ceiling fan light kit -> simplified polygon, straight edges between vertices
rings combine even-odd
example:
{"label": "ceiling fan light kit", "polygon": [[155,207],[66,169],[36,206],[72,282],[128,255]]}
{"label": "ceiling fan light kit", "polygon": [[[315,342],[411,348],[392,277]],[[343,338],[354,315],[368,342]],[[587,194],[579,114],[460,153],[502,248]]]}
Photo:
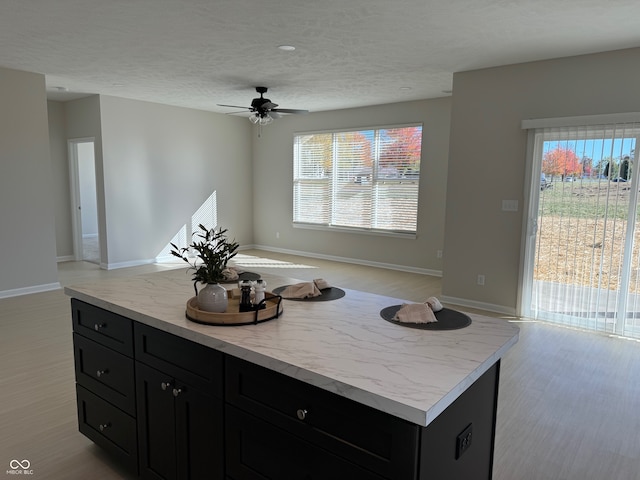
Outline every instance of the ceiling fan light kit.
{"label": "ceiling fan light kit", "polygon": [[249,118],[250,122],[254,124],[265,125],[267,125],[273,122],[273,118],[267,113],[262,115],[256,112],[257,113],[252,113]]}

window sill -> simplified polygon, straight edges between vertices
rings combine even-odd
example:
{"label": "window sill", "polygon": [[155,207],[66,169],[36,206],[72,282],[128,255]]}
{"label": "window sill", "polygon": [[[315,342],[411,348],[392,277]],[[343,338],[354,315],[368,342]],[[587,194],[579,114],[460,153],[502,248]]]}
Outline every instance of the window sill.
{"label": "window sill", "polygon": [[293,223],[292,228],[314,230],[338,233],[350,233],[368,235],[389,237],[413,240],[417,238],[417,233],[413,232],[398,232],[370,229],[363,229],[347,227],[301,223]]}

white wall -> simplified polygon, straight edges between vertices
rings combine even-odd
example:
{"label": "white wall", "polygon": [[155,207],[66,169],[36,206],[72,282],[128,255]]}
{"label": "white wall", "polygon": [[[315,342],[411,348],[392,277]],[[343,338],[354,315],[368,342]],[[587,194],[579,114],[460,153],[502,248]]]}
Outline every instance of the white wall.
{"label": "white wall", "polygon": [[[445,247],[443,294],[447,297],[465,299],[469,304],[486,305],[495,310],[513,312],[516,307],[520,264],[521,234],[523,219],[526,133],[520,129],[522,119],[586,115],[640,111],[640,96],[637,91],[640,74],[640,49],[625,50],[458,73],[454,77],[449,168],[446,202]],[[519,200],[519,212],[503,212],[500,205],[503,199]],[[486,282],[483,287],[476,284],[477,274],[485,274]]]}
{"label": "white wall", "polygon": [[[443,267],[435,253],[443,249],[445,201],[451,98],[436,99],[345,110],[311,113],[307,115],[286,116],[263,128],[261,139],[257,137],[257,127],[253,127],[253,181],[254,243],[268,249],[315,254],[359,260],[364,263],[379,264],[439,273]],[[297,132],[402,124],[423,122],[423,152],[421,170],[418,228],[417,239],[403,239],[362,234],[299,229],[292,227],[293,163],[293,134]],[[278,231],[281,238],[275,238]]]}
{"label": "white wall", "polygon": [[100,96],[100,111],[102,134],[102,163],[104,179],[104,201],[108,268],[115,268],[153,260],[184,224],[190,224],[192,215],[213,192],[217,192],[218,212],[218,225],[228,229],[231,236],[242,245],[251,244],[253,239],[252,204],[250,124],[246,119],[208,112],[106,96]]}
{"label": "white wall", "polygon": [[0,68],[0,224],[0,296],[5,296],[59,287],[56,260],[56,234],[54,222],[54,195],[51,181],[52,173],[51,165],[45,80],[43,75]]}

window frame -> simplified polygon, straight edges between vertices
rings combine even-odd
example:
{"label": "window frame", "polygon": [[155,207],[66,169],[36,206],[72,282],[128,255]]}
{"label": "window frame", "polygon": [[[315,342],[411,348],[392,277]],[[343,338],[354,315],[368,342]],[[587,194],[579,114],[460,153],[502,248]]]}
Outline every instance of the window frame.
{"label": "window frame", "polygon": [[[417,238],[419,213],[420,209],[420,172],[423,166],[424,122],[413,122],[411,123],[377,125],[373,126],[294,132],[293,137],[293,186],[292,191],[293,195],[292,222],[293,228],[327,231],[338,231],[351,233],[413,239]],[[409,181],[416,184],[415,209],[415,230],[396,230],[389,228],[363,227],[333,224],[333,212],[336,207],[338,193],[334,187],[339,182],[332,163],[331,174],[326,178],[303,178],[299,173],[299,155],[297,151],[299,147],[298,138],[303,136],[348,133],[372,132],[374,136],[373,143],[374,151],[371,169],[371,183],[377,185],[382,185],[391,183],[398,184]],[[410,177],[392,178],[386,178],[378,176],[380,169],[380,151],[378,141],[381,130],[389,130],[406,128],[419,127],[421,139],[420,144],[420,166],[419,173]],[[324,182],[331,184],[329,201],[327,206],[330,210],[328,223],[319,223],[296,220],[297,190],[299,185],[305,183],[309,184],[314,181],[319,183]],[[336,161],[335,140],[333,138],[331,148],[332,162]]]}

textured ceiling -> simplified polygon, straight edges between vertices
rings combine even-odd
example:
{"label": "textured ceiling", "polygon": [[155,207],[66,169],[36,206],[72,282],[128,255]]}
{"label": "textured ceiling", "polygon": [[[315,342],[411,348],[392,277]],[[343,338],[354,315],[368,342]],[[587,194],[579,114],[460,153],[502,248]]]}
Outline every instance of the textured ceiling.
{"label": "textured ceiling", "polygon": [[[102,94],[221,112],[231,111],[215,104],[249,105],[258,84],[269,87],[268,97],[283,108],[329,110],[445,96],[451,90],[453,72],[494,66],[640,46],[640,2],[636,0],[211,0],[0,0],[0,66],[45,74],[49,99],[66,100],[89,94]],[[295,45],[294,52],[280,51],[278,45]]]}

